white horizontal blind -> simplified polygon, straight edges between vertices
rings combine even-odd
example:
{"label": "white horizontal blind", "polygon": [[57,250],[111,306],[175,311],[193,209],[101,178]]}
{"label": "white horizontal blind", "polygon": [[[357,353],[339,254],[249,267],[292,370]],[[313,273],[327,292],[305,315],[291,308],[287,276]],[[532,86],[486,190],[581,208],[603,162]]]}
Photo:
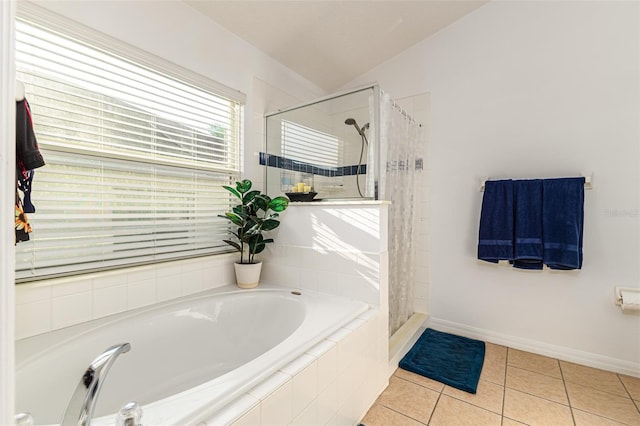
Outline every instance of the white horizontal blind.
{"label": "white horizontal blind", "polygon": [[339,164],[341,155],[339,139],[336,136],[286,120],[282,120],[281,128],[282,140],[282,152],[283,156],[289,159],[310,163],[321,167],[336,168]]}
{"label": "white horizontal blind", "polygon": [[16,278],[23,280],[224,251],[229,247],[221,240],[228,236],[227,222],[216,216],[229,209],[230,199],[221,186],[231,184],[238,176],[242,112],[241,104],[185,82],[179,78],[136,63],[20,18],[16,25],[16,66],[18,79],[25,83],[27,98],[31,106],[35,133],[47,165],[36,170],[31,198],[37,209],[29,218],[34,230],[29,241],[16,245]]}

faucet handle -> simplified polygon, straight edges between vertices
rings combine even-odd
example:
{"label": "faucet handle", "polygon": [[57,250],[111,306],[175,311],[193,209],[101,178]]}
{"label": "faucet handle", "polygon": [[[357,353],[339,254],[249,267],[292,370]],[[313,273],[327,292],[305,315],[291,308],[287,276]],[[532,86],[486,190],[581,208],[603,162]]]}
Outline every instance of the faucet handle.
{"label": "faucet handle", "polygon": [[14,416],[14,422],[15,426],[33,426],[34,424],[34,420],[31,414],[29,413],[19,413]]}
{"label": "faucet handle", "polygon": [[136,401],[131,401],[131,402],[124,404],[120,409],[117,416],[116,422],[116,426],[141,426],[141,418],[143,414],[142,408],[140,406]]}

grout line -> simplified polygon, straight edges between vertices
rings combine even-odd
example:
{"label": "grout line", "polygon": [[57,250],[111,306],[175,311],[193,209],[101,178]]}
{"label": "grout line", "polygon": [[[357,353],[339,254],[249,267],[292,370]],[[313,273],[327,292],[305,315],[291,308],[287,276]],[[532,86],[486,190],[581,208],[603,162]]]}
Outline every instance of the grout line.
{"label": "grout line", "polygon": [[[593,412],[588,411],[585,409],[580,409],[575,407],[571,407],[572,413],[573,416],[573,410],[588,414],[592,416],[612,421],[621,424],[626,424],[621,421],[621,420],[610,417],[602,414],[598,414]],[[576,423],[575,423],[575,419],[573,424],[578,424]]]}
{"label": "grout line", "polygon": [[572,406],[570,397],[568,391],[566,382],[564,376],[564,372],[562,366],[562,364],[558,361],[559,368],[562,381],[565,392],[565,396],[566,396],[571,415],[574,426],[576,423],[576,421],[574,413],[574,407]]}
{"label": "grout line", "polygon": [[627,394],[638,411],[640,414],[640,402],[638,402],[635,400],[634,399],[632,394],[631,396],[631,393],[625,383],[620,376],[620,374],[616,374]]}
{"label": "grout line", "polygon": [[[405,378],[393,375],[397,379],[420,386],[431,391],[439,393],[437,399],[429,418],[427,425],[432,421],[436,410],[443,396],[448,396],[458,401],[483,410],[490,413],[500,415],[502,425],[506,419],[521,422],[518,420],[505,417],[507,381],[507,371],[509,367],[509,352],[513,349],[506,346],[507,350],[504,363],[504,373],[502,386],[501,384],[485,379],[488,383],[503,387],[502,400],[502,408],[499,414],[495,412],[471,402],[454,397],[445,393],[446,387],[445,385],[438,391]],[[565,391],[566,404],[550,399],[546,396],[536,395],[522,390],[509,387],[509,389],[518,392],[569,408],[570,410],[573,424],[576,425],[575,411],[583,412],[604,419],[608,419],[614,421],[619,421],[598,413],[587,411],[573,406],[569,394],[567,384],[572,382],[568,382],[565,378],[562,364],[559,359],[552,358],[558,365],[560,377],[554,376],[525,368],[515,365],[511,365],[511,367],[550,378],[562,380],[562,384]],[[640,412],[640,402],[634,400],[627,386],[618,373],[615,373],[618,379],[637,410]],[[426,424],[405,413],[380,403],[380,405],[406,417],[414,420],[419,423]],[[588,386],[578,383],[574,384],[622,398],[626,398],[624,396]]]}
{"label": "grout line", "polygon": [[[377,404],[401,415],[404,417],[411,419],[421,424],[429,425],[427,424],[429,423],[425,423],[411,416],[404,412],[399,410],[392,407],[390,407],[382,403],[378,402],[377,403]],[[434,410],[432,411],[435,411],[435,407],[434,405]]]}
{"label": "grout line", "polygon": [[629,398],[633,400],[633,396],[631,394],[629,390],[622,379],[620,378],[620,374],[617,374],[616,372],[616,376],[622,385],[625,390],[625,391],[629,397]]}
{"label": "grout line", "polygon": [[440,391],[437,399],[433,409],[429,417],[428,423],[427,423],[428,425],[432,423],[431,422],[432,420],[439,403],[442,396],[442,391],[444,390],[444,386],[441,391]]}
{"label": "grout line", "polygon": [[504,423],[505,416],[504,415],[506,399],[507,379],[508,358],[508,354],[509,350],[508,347],[505,355],[504,372],[504,377],[503,390],[502,399],[501,420],[501,425],[505,424]]}

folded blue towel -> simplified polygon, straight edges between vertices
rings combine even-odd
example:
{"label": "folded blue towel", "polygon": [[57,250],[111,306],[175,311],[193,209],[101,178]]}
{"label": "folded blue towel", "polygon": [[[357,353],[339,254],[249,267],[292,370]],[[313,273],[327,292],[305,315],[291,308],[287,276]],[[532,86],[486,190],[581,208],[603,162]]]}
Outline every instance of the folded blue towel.
{"label": "folded blue towel", "polygon": [[483,198],[479,230],[478,253],[478,259],[496,263],[500,260],[513,260],[514,219],[514,193],[512,180],[486,181]]}
{"label": "folded blue towel", "polygon": [[584,177],[574,178],[547,179],[543,180],[543,206],[542,210],[544,250],[543,261],[549,268],[565,270],[574,269],[581,269],[583,258],[582,246],[583,240],[584,200]]}
{"label": "folded blue towel", "polygon": [[543,195],[543,185],[541,179],[533,179],[531,180],[518,180],[514,181],[515,200],[515,232],[514,255],[513,266],[522,269],[531,269],[538,270],[543,269],[542,215]]}

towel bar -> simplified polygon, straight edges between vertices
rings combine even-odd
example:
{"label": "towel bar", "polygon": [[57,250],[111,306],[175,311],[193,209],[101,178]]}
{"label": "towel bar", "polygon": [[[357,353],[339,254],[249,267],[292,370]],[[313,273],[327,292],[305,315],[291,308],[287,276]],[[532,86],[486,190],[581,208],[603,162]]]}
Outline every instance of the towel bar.
{"label": "towel bar", "polygon": [[[593,188],[592,183],[592,173],[582,173],[578,176],[584,177],[585,179],[585,183],[584,188],[585,190],[589,190]],[[486,181],[489,180],[489,177],[482,177],[479,182],[479,191],[482,192],[484,191]]]}

